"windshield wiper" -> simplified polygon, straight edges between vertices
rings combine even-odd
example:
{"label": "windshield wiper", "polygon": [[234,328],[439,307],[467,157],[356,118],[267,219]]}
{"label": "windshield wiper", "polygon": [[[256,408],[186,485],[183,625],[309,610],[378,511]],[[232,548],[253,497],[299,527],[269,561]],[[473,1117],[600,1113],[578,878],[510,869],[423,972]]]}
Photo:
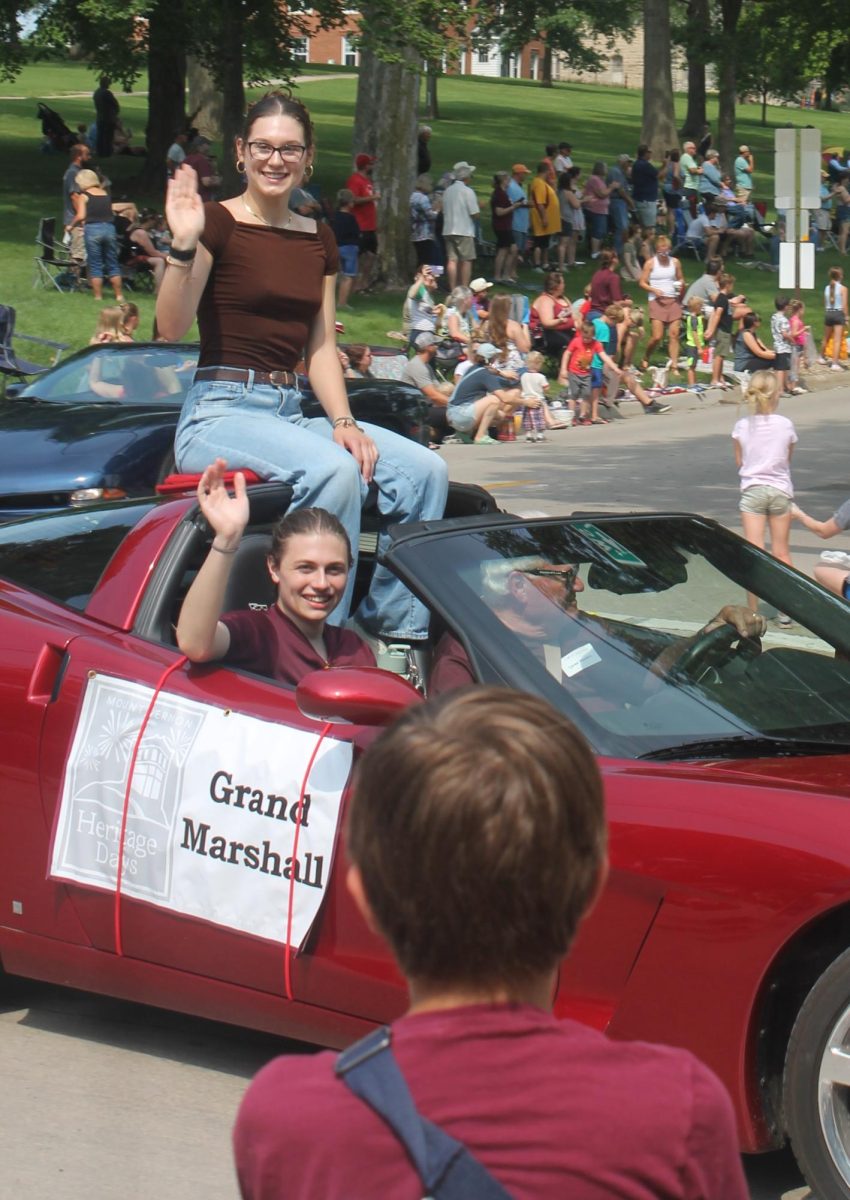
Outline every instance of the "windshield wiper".
{"label": "windshield wiper", "polygon": [[641,761],[658,761],[712,758],[748,758],[823,755],[850,753],[850,745],[843,743],[743,734],[704,740],[695,740],[664,747],[638,756]]}

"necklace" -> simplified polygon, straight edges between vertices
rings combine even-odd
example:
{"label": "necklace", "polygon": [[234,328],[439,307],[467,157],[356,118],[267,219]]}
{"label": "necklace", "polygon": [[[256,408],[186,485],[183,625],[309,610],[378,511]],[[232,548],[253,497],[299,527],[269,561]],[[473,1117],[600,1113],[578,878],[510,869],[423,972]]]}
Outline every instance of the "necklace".
{"label": "necklace", "polygon": [[289,228],[291,222],[292,214],[290,209],[286,223],[282,226],[278,226],[273,222],[268,220],[261,214],[252,209],[243,195],[241,199],[243,206],[250,215],[268,227],[272,227],[285,229]]}

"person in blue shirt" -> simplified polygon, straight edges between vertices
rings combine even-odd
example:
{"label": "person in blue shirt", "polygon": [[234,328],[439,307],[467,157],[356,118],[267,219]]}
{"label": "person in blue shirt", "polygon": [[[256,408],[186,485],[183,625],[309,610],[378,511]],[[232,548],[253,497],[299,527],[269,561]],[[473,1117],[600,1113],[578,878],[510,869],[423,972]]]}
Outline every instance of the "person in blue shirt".
{"label": "person in blue shirt", "polygon": [[702,172],[700,176],[699,189],[701,197],[718,197],[722,188],[722,177],[719,166],[719,153],[715,150],[709,150],[705,160],[702,165]]}
{"label": "person in blue shirt", "polygon": [[504,273],[503,279],[507,282],[516,282],[516,272],[519,255],[524,253],[528,237],[530,217],[524,184],[531,171],[525,164],[517,163],[511,167],[511,178],[505,187],[508,197],[512,204],[517,204],[512,217],[512,229],[514,244],[503,269]]}
{"label": "person in blue shirt", "polygon": [[638,157],[632,166],[631,175],[632,194],[642,228],[654,231],[657,223],[658,184],[659,169],[650,161],[651,149],[647,144],[641,144],[638,148]]}

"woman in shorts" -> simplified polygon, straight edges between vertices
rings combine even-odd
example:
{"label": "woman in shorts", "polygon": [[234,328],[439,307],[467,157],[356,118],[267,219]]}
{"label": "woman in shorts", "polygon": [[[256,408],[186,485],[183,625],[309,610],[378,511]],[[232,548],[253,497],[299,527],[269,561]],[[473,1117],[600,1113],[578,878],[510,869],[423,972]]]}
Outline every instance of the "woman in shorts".
{"label": "woman in shorts", "polygon": [[824,323],[825,327],[824,344],[831,339],[831,358],[830,369],[838,371],[843,369],[839,361],[842,342],[845,338],[848,321],[848,289],[843,283],[843,270],[837,266],[829,270],[829,281],[824,290],[824,302],[825,308]]}
{"label": "woman in shorts", "polygon": [[671,243],[669,237],[661,235],[656,239],[654,255],[647,259],[638,284],[649,294],[649,313],[651,324],[651,336],[645,352],[645,359],[641,369],[648,367],[651,354],[662,341],[666,333],[668,341],[668,355],[671,362],[671,376],[677,376],[682,308],[681,297],[684,285],[681,263],[671,255]]}

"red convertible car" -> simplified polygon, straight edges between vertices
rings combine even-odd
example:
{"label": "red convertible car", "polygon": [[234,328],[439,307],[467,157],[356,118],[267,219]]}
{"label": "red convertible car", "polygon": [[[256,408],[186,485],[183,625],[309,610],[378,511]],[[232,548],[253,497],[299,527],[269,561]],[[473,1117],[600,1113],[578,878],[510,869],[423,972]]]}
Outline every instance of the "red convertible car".
{"label": "red convertible car", "polygon": [[[605,775],[612,865],[610,882],[562,969],[555,1009],[614,1036],[685,1045],[717,1071],[733,1095],[744,1151],[766,1150],[788,1139],[820,1200],[850,1197],[850,611],[843,602],[708,520],[686,515],[576,515],[527,521],[494,511],[470,489],[453,489],[444,521],[393,529],[378,540],[385,562],[431,607],[433,643],[424,650],[396,649],[400,672],[326,671],[308,677],[294,693],[267,679],[212,664],[191,667],[173,645],[173,619],[211,538],[193,498],[142,500],[52,514],[0,527],[0,754],[6,770],[0,805],[0,956],[4,970],[339,1046],[404,1010],[405,990],[382,942],[366,928],[347,899],[340,831],[352,761],[380,727],[428,688],[434,660],[446,657],[478,680],[533,690],[570,716],[592,742]],[[251,527],[240,548],[229,607],[269,602],[263,564],[268,526],[287,501],[286,489],[267,484],[251,490]],[[540,590],[539,635],[530,636],[505,619],[505,598],[517,573],[532,581],[550,564],[575,568],[574,598],[567,606]],[[764,637],[744,636],[722,614],[742,605],[768,619]],[[363,547],[357,585],[366,588],[374,554]]]}

